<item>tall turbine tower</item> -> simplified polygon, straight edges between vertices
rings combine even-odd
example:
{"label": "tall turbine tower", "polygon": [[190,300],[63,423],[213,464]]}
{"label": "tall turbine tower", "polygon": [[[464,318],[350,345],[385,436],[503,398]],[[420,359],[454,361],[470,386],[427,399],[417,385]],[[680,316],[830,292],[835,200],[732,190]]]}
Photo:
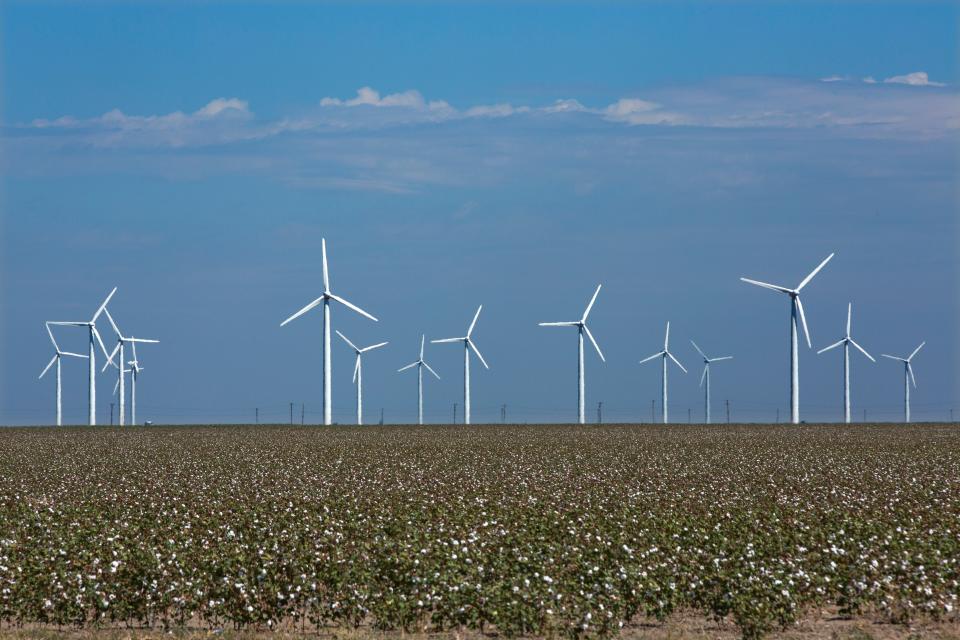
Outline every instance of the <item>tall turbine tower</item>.
{"label": "tall turbine tower", "polygon": [[356,361],[353,376],[353,381],[356,386],[356,402],[357,424],[363,425],[362,410],[362,354],[375,349],[385,346],[389,342],[384,342],[372,345],[361,349],[357,347],[338,330],[336,332],[349,347],[353,349],[356,355]]}
{"label": "tall turbine tower", "polygon": [[904,363],[904,386],[905,390],[904,401],[904,420],[907,424],[911,421],[910,402],[910,382],[912,381],[914,388],[917,386],[912,367],[911,362],[913,358],[922,348],[925,344],[925,340],[906,358],[902,358],[886,354],[880,354],[884,357]]}
{"label": "tall turbine tower", "polygon": [[602,285],[598,284],[597,288],[579,321],[561,322],[547,322],[539,323],[540,326],[549,326],[564,327],[568,326],[577,327],[578,331],[578,420],[580,424],[585,424],[585,379],[584,356],[584,333],[588,337],[596,350],[601,360],[606,361],[597,343],[586,324],[587,318],[598,295]]}
{"label": "tall turbine tower", "polygon": [[799,293],[812,279],[832,258],[836,254],[832,253],[821,262],[797,287],[793,289],[745,278],[740,278],[742,281],[789,295],[791,302],[790,329],[790,365],[791,369],[790,382],[790,392],[791,422],[797,425],[800,421],[799,410],[799,364],[797,320],[798,315],[802,324],[808,347],[812,348],[810,337]]}
{"label": "tall turbine tower", "polygon": [[49,322],[53,325],[87,327],[89,335],[88,360],[88,423],[91,427],[96,424],[96,375],[95,342],[99,345],[102,351],[107,358],[108,362],[112,362],[99,333],[96,327],[96,321],[116,292],[118,287],[114,287],[113,289],[100,306],[90,321],[84,322]]}
{"label": "tall turbine tower", "polygon": [[423,374],[422,370],[424,367],[439,380],[440,376],[425,362],[424,357],[425,335],[422,335],[419,359],[416,361],[399,369],[398,372],[401,372],[417,365],[418,377],[418,424],[423,425]]}
{"label": "tall turbine tower", "polygon": [[464,424],[470,424],[471,420],[470,372],[470,350],[473,350],[485,368],[490,369],[472,340],[471,335],[476,323],[482,309],[482,305],[480,305],[464,337],[435,340],[430,341],[433,343],[445,343],[464,342]]}
{"label": "tall turbine tower", "polygon": [[62,356],[70,356],[80,358],[87,358],[90,356],[70,352],[62,351],[59,347],[53,335],[48,321],[45,325],[51,341],[55,349],[55,354],[38,378],[41,379],[55,362],[57,366],[56,371],[56,422],[57,426],[62,426],[62,406],[61,369],[61,360]]}
{"label": "tall turbine tower", "polygon": [[322,241],[323,292],[321,296],[301,309],[281,323],[281,327],[321,304],[323,305],[323,424],[329,426],[332,422],[332,390],[330,328],[330,301],[334,300],[365,317],[377,322],[375,317],[344,299],[334,294],[330,291],[325,238]]}
{"label": "tall turbine tower", "polygon": [[852,303],[848,303],[848,312],[845,337],[839,341],[816,352],[821,354],[836,347],[843,345],[844,349],[843,371],[844,383],[844,417],[845,423],[851,423],[850,388],[850,367],[849,348],[851,344],[866,356],[870,361],[876,362],[874,358],[868,353],[857,343],[851,338],[851,325]]}
{"label": "tall turbine tower", "polygon": [[672,360],[684,373],[688,372],[669,350],[669,342],[670,324],[668,320],[666,327],[664,346],[663,350],[648,357],[640,361],[640,365],[659,357],[662,361],[662,420],[663,424],[668,424],[668,372],[667,359]]}
{"label": "tall turbine tower", "polygon": [[[108,361],[101,370],[104,371],[111,365],[118,368],[118,379],[117,384],[119,391],[119,405],[118,422],[119,426],[125,426],[125,377],[124,373],[129,371],[122,368],[126,366],[124,358],[124,348],[127,343],[134,345],[139,342],[142,343],[159,343],[159,341],[154,339],[146,339],[123,336],[108,309],[104,307],[104,312],[108,319],[117,337],[117,345],[108,357]],[[119,351],[118,364],[113,362],[113,358]]]}
{"label": "tall turbine tower", "polygon": [[132,342],[133,359],[127,363],[131,368],[131,424],[136,426],[136,411],[137,383],[140,372],[144,369],[140,366],[136,351],[136,342]]}
{"label": "tall turbine tower", "polygon": [[700,386],[705,388],[705,424],[711,424],[711,398],[710,375],[710,364],[714,362],[733,359],[733,356],[728,356],[712,358],[707,357],[705,354],[693,340],[689,341],[703,358],[704,368],[700,382]]}

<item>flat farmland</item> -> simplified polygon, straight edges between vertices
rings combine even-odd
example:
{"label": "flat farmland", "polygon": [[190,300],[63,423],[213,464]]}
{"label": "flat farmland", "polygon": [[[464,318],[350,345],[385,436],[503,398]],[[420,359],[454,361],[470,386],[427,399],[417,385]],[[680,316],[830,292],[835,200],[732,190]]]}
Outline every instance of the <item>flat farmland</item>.
{"label": "flat farmland", "polygon": [[205,426],[133,428],[0,429],[0,624],[6,632],[117,629],[298,633],[375,634],[401,632],[520,636],[638,635],[638,629],[668,629],[661,637],[684,636],[683,621],[702,620],[745,638],[801,629],[828,611],[834,620],[865,620],[894,630],[929,624],[953,633],[960,625],[960,428],[953,425],[518,426],[369,427]]}

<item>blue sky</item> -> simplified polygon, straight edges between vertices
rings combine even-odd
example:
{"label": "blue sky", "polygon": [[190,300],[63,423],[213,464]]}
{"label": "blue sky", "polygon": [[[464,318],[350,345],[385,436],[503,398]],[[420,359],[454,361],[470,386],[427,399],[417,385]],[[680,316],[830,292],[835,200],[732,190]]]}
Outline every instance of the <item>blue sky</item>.
{"label": "blue sky", "polygon": [[[248,421],[258,405],[265,419],[286,419],[288,402],[306,403],[308,418],[320,416],[320,317],[312,314],[280,330],[279,322],[320,293],[320,237],[329,242],[333,289],[381,318],[377,325],[336,307],[333,324],[357,343],[391,342],[365,363],[365,415],[401,422],[415,419],[415,376],[394,372],[415,357],[420,331],[433,338],[462,335],[478,303],[485,305],[475,336],[492,369],[473,373],[474,421],[497,420],[503,402],[512,421],[571,420],[575,417],[576,337],[535,323],[577,318],[597,283],[605,284],[590,322],[608,362],[587,355],[588,416],[602,399],[607,420],[650,420],[650,400],[659,396],[659,369],[636,362],[658,349],[666,320],[672,321],[672,347],[691,373],[671,375],[671,413],[680,422],[703,411],[693,339],[711,354],[736,356],[714,370],[715,416],[729,397],[735,419],[771,420],[787,407],[787,300],[739,282],[740,275],[792,286],[833,250],[838,255],[804,293],[815,348],[842,338],[846,303],[854,302],[854,337],[872,353],[906,354],[926,339],[916,364],[915,418],[943,419],[957,406],[958,130],[960,126],[959,7],[950,3],[566,3],[420,4],[12,3],[2,5],[2,143],[0,423],[43,423],[52,419],[54,381],[35,378],[51,355],[43,320],[87,318],[113,285],[120,288],[111,308],[124,330],[163,341],[144,351],[139,414],[160,421]],[[902,375],[895,363],[853,357],[854,414],[895,420],[901,413]],[[808,420],[840,417],[840,355],[801,352],[802,414]],[[461,395],[462,355],[450,345],[434,345],[426,358],[444,379],[426,384],[426,417],[445,421]],[[334,418],[346,422],[353,416],[352,356],[334,343]],[[82,363],[67,362],[64,375],[66,421],[84,420],[86,380]],[[108,420],[112,374],[98,379],[100,422]],[[83,336],[61,331],[63,343],[82,350]]]}

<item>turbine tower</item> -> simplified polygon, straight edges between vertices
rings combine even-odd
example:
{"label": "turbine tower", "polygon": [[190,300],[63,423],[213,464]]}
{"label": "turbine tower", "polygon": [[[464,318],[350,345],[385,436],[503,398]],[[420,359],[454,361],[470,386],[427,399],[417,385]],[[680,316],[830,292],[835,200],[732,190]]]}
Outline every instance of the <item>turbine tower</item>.
{"label": "turbine tower", "polygon": [[136,342],[132,342],[133,359],[127,363],[131,368],[130,371],[132,372],[131,379],[131,424],[135,426],[137,424],[136,419],[136,393],[138,377],[140,373],[144,368],[139,365],[139,363],[136,351]]}
{"label": "turbine tower", "polygon": [[62,403],[61,372],[61,360],[62,356],[70,356],[80,358],[87,358],[90,356],[70,352],[62,351],[59,347],[50,328],[49,321],[45,326],[51,341],[55,349],[55,354],[51,360],[38,377],[38,380],[42,378],[56,361],[56,426],[62,426]]}
{"label": "turbine tower", "polygon": [[384,342],[372,345],[361,349],[357,347],[338,330],[335,332],[349,347],[353,349],[356,355],[356,361],[353,376],[353,381],[356,385],[356,402],[357,424],[363,425],[362,410],[362,354],[375,349],[385,346],[389,342]]}
{"label": "turbine tower", "polygon": [[325,239],[321,241],[322,255],[323,281],[324,290],[320,297],[311,302],[281,323],[281,327],[321,304],[323,305],[323,424],[329,426],[332,422],[332,382],[331,371],[330,300],[335,301],[356,312],[372,320],[377,321],[375,317],[344,299],[334,294],[330,291]]}
{"label": "turbine tower", "polygon": [[796,424],[800,423],[799,406],[799,363],[797,317],[799,316],[809,349],[812,345],[799,293],[812,279],[832,258],[836,254],[832,253],[823,261],[793,289],[745,278],[740,278],[742,281],[789,295],[791,302],[790,327],[790,391],[791,423]]}
{"label": "turbine tower", "polygon": [[464,424],[470,424],[471,420],[470,372],[470,350],[472,349],[486,369],[490,369],[472,340],[471,335],[476,323],[482,309],[482,304],[478,308],[465,336],[463,337],[434,340],[431,343],[447,343],[464,342]]}
{"label": "turbine tower", "polygon": [[662,361],[662,421],[664,425],[668,423],[668,370],[667,362],[668,358],[674,362],[684,373],[688,372],[669,350],[669,342],[670,324],[668,320],[666,327],[664,346],[663,350],[648,357],[640,361],[640,365],[659,357]]}
{"label": "turbine tower", "polygon": [[[125,378],[124,373],[130,371],[122,369],[125,365],[124,354],[124,350],[125,344],[130,343],[134,345],[139,342],[142,343],[159,343],[159,341],[154,339],[146,339],[123,336],[108,309],[104,307],[104,312],[117,336],[117,345],[108,357],[108,362],[103,366],[102,371],[105,371],[111,365],[118,368],[118,378],[117,385],[119,389],[119,403],[118,422],[119,426],[125,426]],[[113,362],[113,357],[119,353],[118,359],[119,365]]]}
{"label": "turbine tower", "polygon": [[90,321],[84,322],[48,322],[51,325],[87,327],[89,334],[88,359],[88,424],[92,426],[96,425],[96,377],[95,340],[99,345],[102,351],[107,358],[109,363],[113,363],[111,357],[107,352],[104,344],[96,327],[96,321],[116,292],[118,287],[114,287],[95,313]]}
{"label": "turbine tower", "polygon": [[729,356],[709,358],[692,339],[691,343],[699,354],[703,357],[704,367],[700,382],[700,386],[705,388],[705,424],[711,424],[711,398],[710,375],[710,364],[714,362],[733,359],[733,356]]}
{"label": "turbine tower", "polygon": [[910,382],[912,381],[914,388],[917,386],[912,367],[911,362],[913,358],[925,345],[925,340],[906,358],[902,358],[886,354],[880,354],[884,357],[904,363],[904,386],[905,390],[904,401],[904,420],[907,424],[911,421],[910,404]]}
{"label": "turbine tower", "polygon": [[540,326],[549,326],[564,327],[568,326],[577,327],[578,331],[578,420],[580,424],[585,424],[585,380],[584,357],[584,333],[588,337],[596,350],[601,360],[606,361],[597,343],[586,324],[587,318],[598,295],[602,285],[598,284],[597,288],[579,321],[563,322],[547,322],[539,323]]}
{"label": "turbine tower", "polygon": [[418,375],[418,424],[423,425],[423,379],[422,370],[424,367],[439,380],[440,376],[425,362],[424,357],[425,335],[422,335],[419,359],[416,361],[399,369],[398,372],[401,372],[417,365]]}
{"label": "turbine tower", "polygon": [[850,388],[850,367],[849,348],[851,344],[871,361],[876,362],[874,358],[862,347],[851,338],[851,325],[852,303],[848,303],[848,312],[845,337],[839,341],[816,352],[820,354],[842,345],[844,349],[843,371],[844,383],[844,419],[845,423],[851,423]]}

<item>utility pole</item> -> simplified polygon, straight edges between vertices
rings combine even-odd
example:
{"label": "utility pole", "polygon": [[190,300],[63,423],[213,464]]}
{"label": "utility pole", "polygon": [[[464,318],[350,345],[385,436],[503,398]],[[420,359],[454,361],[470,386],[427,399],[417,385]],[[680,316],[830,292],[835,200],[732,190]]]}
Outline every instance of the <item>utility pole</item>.
{"label": "utility pole", "polygon": [[779,424],[780,420],[780,410],[781,409],[777,408],[776,413],[776,423]]}
{"label": "utility pole", "polygon": [[728,425],[730,422],[730,403],[728,398],[726,401],[726,418]]}
{"label": "utility pole", "polygon": [[113,426],[113,425],[114,403],[112,401],[110,404],[111,409],[110,412],[110,425]]}
{"label": "utility pole", "polygon": [[302,403],[301,408],[301,425],[305,425],[305,403]]}
{"label": "utility pole", "polygon": [[293,422],[293,402],[291,402],[289,403],[290,413],[290,423],[292,426]]}
{"label": "utility pole", "polygon": [[598,419],[597,417],[598,424],[602,424],[603,423],[602,416],[602,408],[603,402],[599,400],[598,404],[597,413]]}
{"label": "utility pole", "polygon": [[950,421],[952,424],[954,420],[953,415],[953,408],[951,408],[950,411]]}
{"label": "utility pole", "polygon": [[506,411],[507,405],[503,404],[501,408],[501,423],[504,424],[506,423]]}
{"label": "utility pole", "polygon": [[688,408],[688,424],[692,424],[691,410],[692,409]]}
{"label": "utility pole", "polygon": [[655,423],[656,422],[655,415],[655,400],[651,400],[651,423]]}
{"label": "utility pole", "polygon": [[382,407],[380,410],[380,417],[379,424],[382,426],[384,423],[384,411]]}
{"label": "utility pole", "polygon": [[259,407],[255,408],[255,423],[258,424],[259,424]]}
{"label": "utility pole", "polygon": [[457,424],[457,413],[458,403],[454,402],[453,405],[453,424]]}

